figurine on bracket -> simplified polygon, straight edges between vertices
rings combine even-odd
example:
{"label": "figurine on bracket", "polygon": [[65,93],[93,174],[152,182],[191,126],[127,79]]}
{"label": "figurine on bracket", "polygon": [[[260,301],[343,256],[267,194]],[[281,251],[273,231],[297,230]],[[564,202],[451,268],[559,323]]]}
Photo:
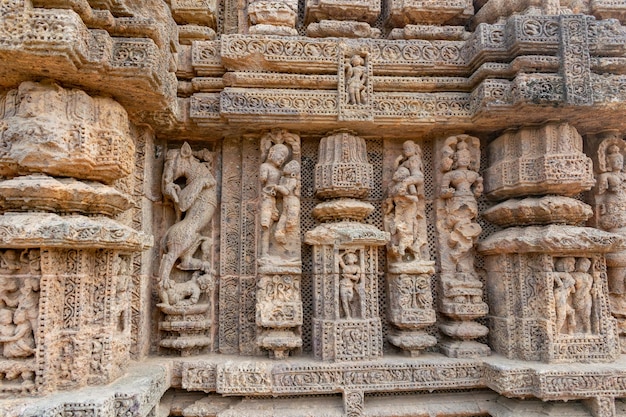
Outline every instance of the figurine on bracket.
{"label": "figurine on bracket", "polygon": [[261,227],[260,264],[270,263],[271,257],[280,264],[291,263],[299,263],[299,254],[300,238],[299,233],[300,199],[300,165],[298,161],[300,153],[300,142],[298,136],[285,130],[279,129],[265,134],[261,140],[262,162],[259,172],[261,192],[260,223]]}
{"label": "figurine on bracket", "polygon": [[346,88],[348,95],[348,99],[347,103],[351,105],[363,105],[367,104],[367,96],[365,93],[367,82],[367,69],[365,65],[365,61],[363,57],[355,53],[350,59],[346,66]]}
{"label": "figurine on bracket", "polygon": [[605,140],[601,143],[598,151],[599,166],[601,172],[598,177],[596,196],[598,203],[599,225],[604,229],[609,231],[626,226],[626,179],[626,174],[624,171],[624,156],[623,154],[626,150],[626,142],[619,138],[613,138]]}
{"label": "figurine on bracket", "polygon": [[593,333],[592,324],[592,314],[594,293],[596,292],[593,277],[589,272],[591,267],[591,260],[585,257],[576,259],[575,270],[572,274],[575,281],[575,290],[572,302],[580,330],[587,335]]}
{"label": "figurine on bracket", "polygon": [[[217,205],[216,188],[216,182],[211,170],[211,153],[205,150],[193,152],[189,144],[185,143],[180,150],[170,150],[167,155],[163,175],[162,187],[164,195],[170,198],[174,203],[177,214],[177,222],[169,228],[163,240],[165,252],[162,258],[159,272],[162,297],[172,287],[173,283],[170,279],[170,274],[176,262],[181,259],[177,267],[182,270],[201,270],[210,274],[212,270],[209,260],[209,254],[212,243],[210,238],[202,235],[203,230],[208,227],[213,217]],[[193,256],[199,247],[202,253],[202,259],[198,259]],[[181,178],[185,178],[185,184],[182,189],[177,182]]]}
{"label": "figurine on bracket", "polygon": [[346,251],[341,259],[339,259],[339,264],[341,272],[341,276],[339,284],[339,290],[343,312],[346,319],[351,319],[355,313],[353,310],[352,305],[354,298],[355,288],[357,288],[361,280],[362,271],[359,262],[359,258],[354,251]]}

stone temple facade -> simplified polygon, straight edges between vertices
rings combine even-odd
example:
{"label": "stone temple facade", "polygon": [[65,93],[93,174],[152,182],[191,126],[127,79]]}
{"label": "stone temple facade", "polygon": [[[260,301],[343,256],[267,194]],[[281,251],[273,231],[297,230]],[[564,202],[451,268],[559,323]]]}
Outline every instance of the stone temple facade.
{"label": "stone temple facade", "polygon": [[626,0],[0,0],[0,417],[283,417],[626,416]]}

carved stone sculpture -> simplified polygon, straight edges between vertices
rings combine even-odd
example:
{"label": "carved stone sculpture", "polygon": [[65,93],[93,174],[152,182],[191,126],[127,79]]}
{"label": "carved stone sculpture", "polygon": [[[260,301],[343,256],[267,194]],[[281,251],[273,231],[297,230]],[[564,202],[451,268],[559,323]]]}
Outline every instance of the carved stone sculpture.
{"label": "carved stone sculpture", "polygon": [[275,129],[261,136],[261,164],[259,169],[260,191],[260,251],[258,259],[257,308],[256,324],[260,327],[257,342],[260,347],[267,349],[272,357],[279,359],[286,357],[291,350],[301,347],[302,304],[300,297],[301,264],[300,245],[300,192],[301,188],[300,147],[300,138],[295,134],[283,129]]}
{"label": "carved stone sculpture", "polygon": [[626,168],[626,0],[0,0],[0,417],[124,417],[462,416],[573,416],[615,417],[626,413],[626,300]]}
{"label": "carved stone sculpture", "polygon": [[452,320],[439,325],[440,331],[450,338],[443,341],[440,346],[448,356],[473,356],[488,355],[491,351],[487,346],[471,340],[487,334],[488,328],[472,320],[485,316],[489,308],[482,300],[482,283],[474,265],[474,246],[482,229],[477,222],[478,210],[477,199],[483,193],[483,180],[478,172],[480,165],[480,144],[477,138],[467,135],[450,136],[438,142],[438,155],[441,155],[438,164],[437,179],[436,222],[439,253],[440,273],[439,285],[441,297],[439,311]]}
{"label": "carved stone sculpture", "polygon": [[[212,172],[212,154],[205,149],[194,152],[187,142],[181,148],[168,151],[163,172],[162,189],[164,195],[173,201],[176,214],[176,222],[167,231],[164,238],[164,251],[159,270],[159,293],[161,300],[160,308],[167,318],[159,324],[163,331],[169,332],[172,336],[162,339],[160,345],[165,348],[180,350],[183,356],[187,356],[211,346],[215,304],[213,298],[215,283],[211,259],[212,238],[208,230],[217,205],[216,190],[216,182]],[[182,276],[178,281],[170,276],[175,265]],[[179,178],[184,178],[184,185],[180,186],[178,182]]]}
{"label": "carved stone sculpture", "polygon": [[391,239],[387,246],[388,271],[387,278],[387,288],[390,307],[390,320],[396,328],[389,338],[390,342],[407,351],[413,356],[418,355],[420,350],[436,344],[436,339],[420,329],[436,323],[430,284],[435,262],[430,261],[426,232],[424,178],[421,148],[412,141],[405,141],[402,148],[402,154],[397,157],[394,165],[395,169],[387,193],[387,198],[383,204],[385,230],[390,233]]}

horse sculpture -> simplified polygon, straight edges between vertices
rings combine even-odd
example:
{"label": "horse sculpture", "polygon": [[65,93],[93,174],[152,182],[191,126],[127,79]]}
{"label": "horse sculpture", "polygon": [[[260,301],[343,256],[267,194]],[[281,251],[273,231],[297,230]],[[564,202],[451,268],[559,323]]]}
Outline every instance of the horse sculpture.
{"label": "horse sculpture", "polygon": [[[182,270],[201,270],[212,275],[212,271],[209,259],[209,250],[212,244],[209,238],[201,235],[201,231],[209,225],[216,209],[216,181],[211,172],[210,163],[210,153],[205,150],[194,152],[186,141],[180,150],[171,150],[167,153],[162,180],[162,188],[163,194],[171,199],[174,203],[177,214],[177,222],[169,228],[163,239],[164,255],[162,256],[159,273],[162,291],[169,289],[173,284],[170,279],[170,274],[177,260],[181,260],[177,267]],[[194,258],[194,254],[200,247],[202,254],[201,259]],[[185,183],[182,189],[176,181],[185,177]]]}

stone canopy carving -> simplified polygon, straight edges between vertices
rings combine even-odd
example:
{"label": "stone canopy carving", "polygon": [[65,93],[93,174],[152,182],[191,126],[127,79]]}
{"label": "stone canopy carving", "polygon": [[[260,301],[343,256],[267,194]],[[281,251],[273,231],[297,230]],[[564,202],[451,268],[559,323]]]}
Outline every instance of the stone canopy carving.
{"label": "stone canopy carving", "polygon": [[384,416],[620,416],[626,409],[626,167],[626,76],[626,2],[610,0],[223,0],[9,0],[0,5],[0,415],[73,417]]}

